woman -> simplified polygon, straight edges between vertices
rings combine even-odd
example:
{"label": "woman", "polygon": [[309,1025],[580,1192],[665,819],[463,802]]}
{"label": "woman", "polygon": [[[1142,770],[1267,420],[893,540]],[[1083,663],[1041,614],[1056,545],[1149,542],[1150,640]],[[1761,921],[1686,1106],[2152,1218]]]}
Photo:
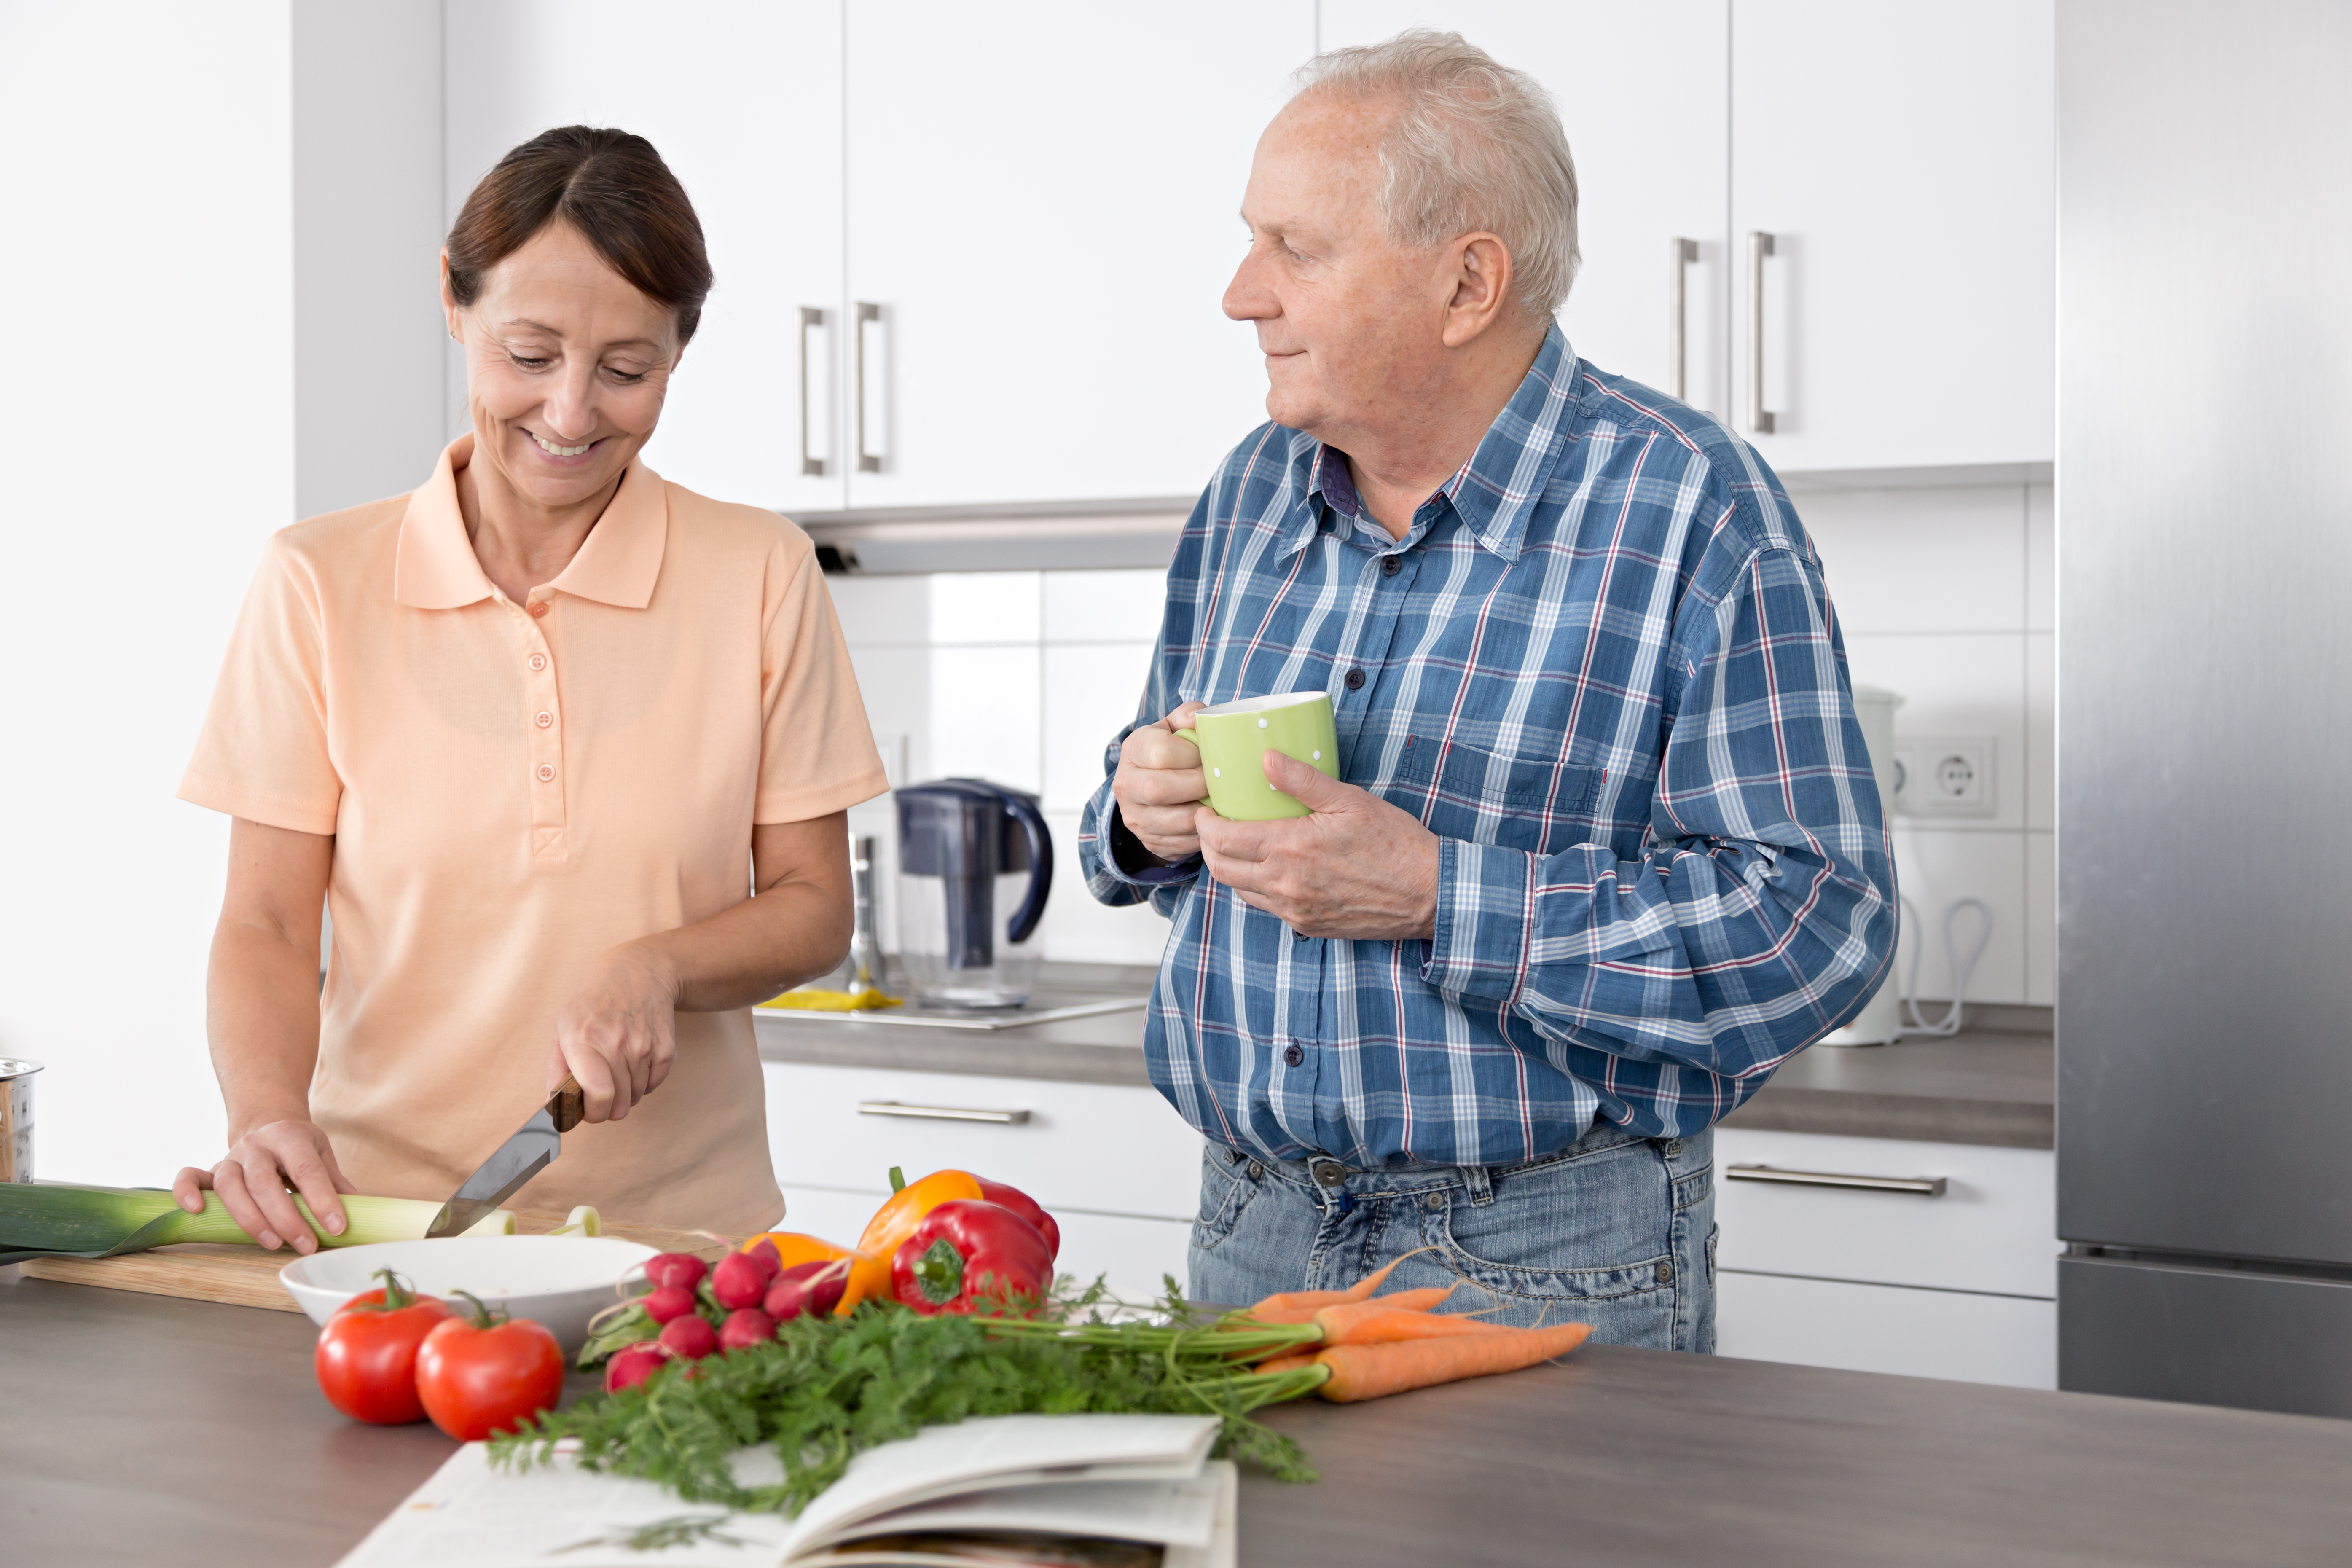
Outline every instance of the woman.
{"label": "woman", "polygon": [[[642,137],[577,127],[548,132],[509,153],[468,197],[444,250],[444,309],[466,357],[471,424],[418,491],[289,527],[266,550],[180,795],[233,817],[229,878],[209,971],[208,1035],[228,1114],[229,1152],[210,1170],[183,1170],[173,1191],[192,1209],[208,1186],[263,1247],[314,1247],[286,1188],[298,1189],[331,1234],[344,1228],[338,1192],[444,1199],[571,1074],[585,1090],[586,1123],[513,1203],[547,1211],[591,1201],[615,1217],[740,1234],[779,1215],[749,1004],[833,967],[848,942],[845,810],[887,786],[811,543],[772,512],[710,500],[660,479],[639,460],[712,280],[697,217],[673,174]],[[318,937],[323,897],[334,934],[322,994]]]}

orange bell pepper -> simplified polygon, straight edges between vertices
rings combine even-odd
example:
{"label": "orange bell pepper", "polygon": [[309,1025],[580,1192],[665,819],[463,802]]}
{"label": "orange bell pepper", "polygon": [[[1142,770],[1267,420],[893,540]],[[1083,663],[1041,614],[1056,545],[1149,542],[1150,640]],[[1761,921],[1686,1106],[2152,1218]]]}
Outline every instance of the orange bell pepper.
{"label": "orange bell pepper", "polygon": [[911,1184],[905,1184],[900,1171],[895,1166],[891,1173],[894,1192],[870,1219],[856,1246],[857,1250],[880,1260],[885,1273],[881,1294],[888,1295],[887,1273],[898,1247],[909,1237],[931,1210],[947,1202],[982,1199],[980,1179],[969,1173],[953,1169],[937,1172]]}
{"label": "orange bell pepper", "polygon": [[782,1268],[814,1261],[846,1260],[850,1267],[844,1296],[835,1310],[835,1315],[847,1315],[859,1301],[869,1299],[887,1300],[891,1299],[891,1268],[888,1257],[877,1258],[856,1248],[845,1247],[805,1233],[773,1232],[752,1236],[743,1243],[740,1250],[749,1251],[763,1240],[774,1246]]}

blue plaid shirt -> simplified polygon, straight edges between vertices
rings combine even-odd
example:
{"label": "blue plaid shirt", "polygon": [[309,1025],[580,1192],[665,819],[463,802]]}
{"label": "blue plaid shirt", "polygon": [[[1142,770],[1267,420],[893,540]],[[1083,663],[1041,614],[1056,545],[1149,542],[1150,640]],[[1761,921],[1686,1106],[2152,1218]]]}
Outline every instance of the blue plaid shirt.
{"label": "blue plaid shirt", "polygon": [[1079,850],[1091,891],[1108,904],[1150,900],[1174,923],[1146,1023],[1149,1067],[1162,1093],[1208,1138],[1282,1159],[1326,1153],[1355,1165],[1517,1163],[1564,1149],[1601,1118],[1652,1137],[1696,1133],[1753,1094],[1780,1062],[1856,1013],[1890,961],[1897,925],[1892,855],[1821,563],[1778,481],[1753,451],[1709,416],[1579,360],[1555,325],[1523,383],[1467,462],[1394,540],[1361,508],[1345,461],[1309,435],[1267,424],[1236,447],[1193,510],[1171,567],[1164,620],[1138,725],[1184,702],[1324,688],[1336,704],[1341,777],[1415,815],[1441,841],[1433,941],[1302,940],[1190,862],[1160,868],[1119,823],[1108,781],[1086,808]]}

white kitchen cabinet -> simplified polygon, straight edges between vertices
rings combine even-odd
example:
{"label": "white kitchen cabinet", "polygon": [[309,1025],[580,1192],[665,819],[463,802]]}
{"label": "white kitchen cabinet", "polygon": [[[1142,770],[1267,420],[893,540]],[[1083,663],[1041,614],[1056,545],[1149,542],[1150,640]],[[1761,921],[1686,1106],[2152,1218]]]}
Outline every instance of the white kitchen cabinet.
{"label": "white kitchen cabinet", "polygon": [[[841,11],[831,0],[719,0],[650,14],[626,0],[473,0],[446,7],[446,196],[451,219],[476,183],[509,149],[552,125],[615,126],[647,137],[695,201],[717,279],[699,329],[676,375],[646,462],[667,478],[719,499],[794,511],[839,509],[846,500],[840,437],[843,161]],[[432,289],[432,258],[415,258],[420,288]],[[822,325],[803,333],[803,309],[822,312]],[[803,405],[809,419],[806,454],[801,446]]]}
{"label": "white kitchen cabinet", "polygon": [[2056,1387],[2055,1302],[2047,1300],[1719,1270],[1717,1277],[1717,1354],[1732,1357],[2044,1389]]}
{"label": "white kitchen cabinet", "polygon": [[[2055,1386],[2054,1156],[2048,1151],[1718,1128],[1715,1133],[1718,1352],[1732,1356],[2041,1387]],[[1733,1178],[1732,1170],[1758,1169],[1859,1180],[1943,1180],[1940,1195],[1880,1188],[1824,1186]]]}
{"label": "white kitchen cabinet", "polygon": [[[1060,1268],[1087,1280],[1104,1273],[1121,1295],[1156,1296],[1163,1272],[1183,1279],[1190,1223],[1198,1207],[1201,1139],[1151,1088],[771,1062],[765,1068],[770,1147],[793,1227],[850,1242],[887,1193],[889,1168],[900,1166],[909,1180],[941,1168],[963,1168],[1023,1189],[1053,1213],[1065,1232]],[[1007,1115],[1002,1122],[955,1119],[950,1113]],[[935,1114],[887,1114],[886,1106]]]}
{"label": "white kitchen cabinet", "polygon": [[[1733,363],[1739,430],[1781,471],[2049,462],[2054,455],[2054,26],[2053,0],[1974,0],[1890,5],[1880,0],[1731,0],[1731,237],[1742,276],[1733,289]],[[1749,236],[1769,235],[1771,254],[1761,258],[1762,330],[1756,334],[1748,279]],[[1773,427],[1753,435],[1755,348],[1760,336],[1762,403]]]}
{"label": "white kitchen cabinet", "polygon": [[[1196,494],[1218,458],[1264,417],[1264,373],[1251,327],[1224,319],[1219,301],[1245,246],[1238,213],[1257,135],[1286,97],[1286,77],[1314,51],[1313,0],[1199,0],[1181,7],[1103,5],[1088,0],[1037,0],[1013,13],[939,0],[850,0],[846,7],[846,286],[865,353],[853,406],[851,505],[876,507]],[[844,340],[854,368],[860,342]]]}
{"label": "white kitchen cabinet", "polygon": [[[1557,102],[1579,175],[1581,269],[1559,319],[1577,353],[1605,370],[1627,375],[1728,418],[1728,310],[1732,259],[1727,243],[1729,163],[1727,77],[1730,31],[1726,0],[1654,0],[1633,6],[1580,0],[1529,5],[1521,0],[1322,0],[1322,47],[1376,43],[1416,24],[1454,29],[1503,63],[1536,76]],[[1677,279],[1685,329],[1681,380],[1675,357]],[[1676,241],[1691,241],[1696,254],[1685,261]]]}

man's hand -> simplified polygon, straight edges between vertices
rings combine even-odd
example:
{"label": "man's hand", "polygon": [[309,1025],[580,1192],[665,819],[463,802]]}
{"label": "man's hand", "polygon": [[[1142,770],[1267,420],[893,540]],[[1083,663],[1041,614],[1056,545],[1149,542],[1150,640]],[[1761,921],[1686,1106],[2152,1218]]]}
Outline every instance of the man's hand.
{"label": "man's hand", "polygon": [[645,943],[624,943],[603,955],[582,992],[559,1013],[548,1070],[548,1089],[551,1094],[567,1074],[578,1079],[583,1093],[583,1119],[590,1123],[620,1120],[667,1078],[675,1056],[675,1015],[680,994],[677,975]]}
{"label": "man's hand", "polygon": [[1192,729],[1192,716],[1206,704],[1187,701],[1157,722],[1139,728],[1126,738],[1111,786],[1121,821],[1150,853],[1168,864],[1181,861],[1201,851],[1202,846],[1194,827],[1195,814],[1208,793],[1197,746],[1174,735],[1177,729]]}
{"label": "man's hand", "polygon": [[1313,767],[1270,749],[1262,759],[1266,780],[1311,808],[1307,817],[1260,822],[1229,821],[1203,805],[1195,811],[1194,828],[1209,872],[1253,907],[1271,913],[1304,937],[1370,940],[1426,939],[1434,935],[1440,841],[1413,816],[1362,789],[1330,779]]}

